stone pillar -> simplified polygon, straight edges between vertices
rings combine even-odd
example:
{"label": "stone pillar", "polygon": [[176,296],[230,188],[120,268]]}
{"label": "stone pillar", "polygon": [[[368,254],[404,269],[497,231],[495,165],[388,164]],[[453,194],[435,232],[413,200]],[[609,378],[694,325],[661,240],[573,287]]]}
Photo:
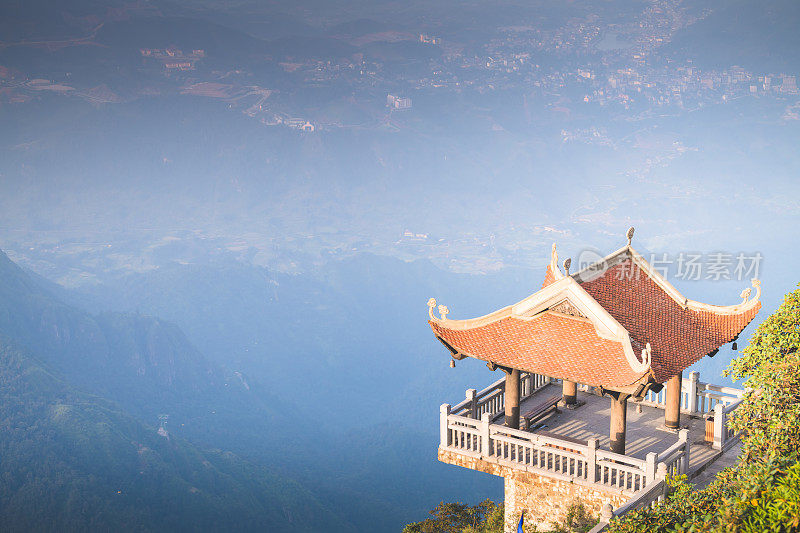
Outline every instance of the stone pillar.
{"label": "stone pillar", "polygon": [[688,441],[689,435],[689,429],[683,429],[678,432],[679,437],[678,441],[684,444],[684,451],[680,467],[680,474],[688,474],[689,470],[690,452],[690,445]]}
{"label": "stone pillar", "polygon": [[519,429],[520,417],[520,371],[517,369],[513,369],[510,373],[506,374],[505,381],[505,426],[516,429]]}
{"label": "stone pillar", "polygon": [[626,426],[627,404],[628,394],[616,393],[611,393],[611,410],[610,433],[610,450],[615,453],[625,455]]}
{"label": "stone pillar", "polygon": [[481,447],[480,452],[483,457],[489,457],[491,453],[490,431],[491,419],[490,413],[483,413],[479,427],[480,428],[481,442]]}
{"label": "stone pillar", "polygon": [[699,372],[695,371],[689,372],[688,400],[688,411],[693,414],[697,414],[697,399],[699,376]]}
{"label": "stone pillar", "polygon": [[718,402],[714,407],[714,416],[713,420],[714,432],[712,448],[717,450],[721,450],[726,440],[726,428],[724,408],[723,402]]}
{"label": "stone pillar", "polygon": [[645,469],[646,485],[649,485],[655,482],[656,477],[657,465],[658,454],[654,452],[650,452],[646,455],[645,462]]}
{"label": "stone pillar", "polygon": [[469,407],[469,417],[474,419],[478,419],[478,403],[476,398],[477,392],[475,389],[467,389],[465,393],[465,397],[468,403]]}
{"label": "stone pillar", "polygon": [[587,442],[587,459],[586,463],[588,471],[587,474],[587,482],[596,483],[598,479],[597,472],[597,459],[596,454],[598,442],[596,438],[590,438]]}
{"label": "stone pillar", "polygon": [[665,407],[665,426],[669,429],[677,430],[680,424],[681,392],[682,373],[679,373],[672,377],[666,382]]}
{"label": "stone pillar", "polygon": [[451,412],[451,404],[442,404],[440,407],[440,448],[446,448],[449,444],[448,417]]}
{"label": "stone pillar", "polygon": [[567,406],[575,405],[577,401],[577,383],[573,381],[563,380],[562,394],[564,403]]}

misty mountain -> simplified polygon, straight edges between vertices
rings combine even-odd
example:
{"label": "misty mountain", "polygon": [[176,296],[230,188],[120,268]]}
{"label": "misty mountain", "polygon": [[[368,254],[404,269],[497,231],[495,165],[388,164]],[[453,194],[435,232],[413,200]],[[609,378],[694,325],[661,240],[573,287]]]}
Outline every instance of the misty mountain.
{"label": "misty mountain", "polygon": [[800,4],[792,0],[771,0],[763,2],[749,2],[744,0],[721,3],[705,18],[677,32],[670,44],[666,46],[665,52],[678,57],[692,59],[701,68],[723,68],[734,63],[745,68],[771,72],[796,71],[800,68],[800,60],[796,52],[800,42],[800,34],[797,30],[800,19]]}
{"label": "misty mountain", "polygon": [[[443,271],[427,261],[403,262],[398,259],[362,254],[339,261],[332,261],[316,271],[301,275],[292,275],[225,259],[206,265],[168,265],[148,273],[132,274],[101,285],[87,286],[70,293],[76,303],[103,313],[115,308],[128,312],[136,309],[175,322],[211,359],[243,372],[283,398],[309,380],[316,385],[304,391],[299,403],[321,415],[321,425],[342,412],[340,407],[367,397],[374,408],[353,419],[335,420],[336,425],[381,421],[388,406],[415,418],[421,398],[416,398],[410,411],[398,398],[405,394],[404,388],[423,380],[429,383],[431,371],[447,372],[447,365],[435,343],[422,353],[417,347],[429,337],[426,301],[432,296],[447,297],[447,304],[460,316],[523,298],[541,283],[542,273],[527,269],[511,269],[489,276],[459,275]],[[388,394],[379,376],[392,375],[397,389]],[[483,380],[492,380],[492,374],[479,374]],[[431,383],[430,395],[438,394]]]}
{"label": "misty mountain", "polygon": [[[496,377],[484,368],[467,367],[452,380],[442,379],[447,371],[446,356],[431,342],[423,352],[413,349],[418,338],[430,336],[424,321],[427,297],[439,291],[458,295],[476,308],[486,295],[469,294],[470,276],[453,276],[424,261],[410,264],[398,278],[399,260],[366,255],[307,277],[288,276],[245,265],[223,263],[215,267],[178,266],[116,283],[120,293],[101,286],[93,292],[68,291],[2,258],[0,284],[0,333],[17,339],[80,388],[113,400],[145,423],[157,424],[157,414],[168,414],[170,434],[207,447],[228,449],[287,478],[299,481],[326,509],[338,509],[337,513],[360,531],[397,529],[408,520],[410,508],[414,516],[423,514],[442,489],[465,498],[474,490],[494,492],[501,485],[492,477],[476,478],[436,462],[437,405],[460,397],[467,386],[483,386]],[[232,371],[202,357],[173,323],[138,313],[129,309],[182,316],[196,342]],[[502,287],[495,300],[520,288],[505,274],[496,279]],[[392,276],[396,279],[389,307],[377,297]],[[395,482],[385,485],[383,476],[390,476]]]}
{"label": "misty mountain", "polygon": [[4,531],[186,531],[231,529],[245,531],[349,531],[347,524],[319,503],[315,497],[295,483],[223,451],[202,451],[170,433],[169,424],[157,431],[121,411],[114,403],[77,390],[44,364],[4,340],[0,342],[0,478],[0,528]]}
{"label": "misty mountain", "polygon": [[213,435],[226,435],[230,424],[252,428],[253,432],[269,434],[268,429],[280,420],[280,402],[266,394],[255,394],[241,373],[236,374],[208,361],[186,338],[176,325],[158,319],[134,313],[99,313],[94,315],[64,303],[39,280],[19,268],[4,254],[0,254],[0,334],[11,339],[39,357],[79,388],[115,401],[126,410],[143,420],[154,423],[160,414],[168,414],[176,427],[186,434],[213,439]]}
{"label": "misty mountain", "polygon": [[[242,371],[252,383],[287,401],[295,424],[309,429],[313,439],[297,443],[293,455],[280,457],[286,473],[314,490],[318,498],[331,508],[347,508],[346,518],[364,531],[399,529],[412,508],[415,515],[424,514],[441,490],[465,499],[474,491],[494,495],[502,485],[498,478],[468,476],[436,461],[437,415],[440,403],[460,400],[466,388],[482,388],[500,377],[478,364],[460,364],[457,370],[449,369],[447,355],[433,339],[426,321],[428,297],[439,297],[459,316],[471,316],[525,297],[541,284],[542,272],[520,268],[483,276],[448,273],[423,260],[408,263],[392,258],[363,254],[356,257],[332,262],[312,273],[289,275],[232,260],[199,265],[172,264],[159,269],[67,292],[75,303],[101,313],[113,308],[125,311],[135,309],[174,321],[210,358]],[[239,438],[235,452],[263,460],[274,460],[271,444]]]}
{"label": "misty mountain", "polygon": [[194,49],[204,49],[208,55],[229,59],[238,54],[266,53],[265,42],[240,31],[208,21],[195,18],[163,16],[159,17],[132,17],[126,20],[108,22],[98,32],[97,41],[116,48],[128,49],[138,53],[138,48],[163,48],[175,46],[188,52]]}

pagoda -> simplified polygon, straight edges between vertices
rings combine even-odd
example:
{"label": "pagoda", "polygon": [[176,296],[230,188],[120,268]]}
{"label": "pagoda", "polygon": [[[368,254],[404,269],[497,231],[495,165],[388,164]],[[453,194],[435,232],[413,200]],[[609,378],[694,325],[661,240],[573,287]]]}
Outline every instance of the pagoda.
{"label": "pagoda", "polygon": [[[683,371],[706,356],[714,356],[722,345],[734,341],[760,310],[760,282],[754,279],[755,297],[749,287],[741,293],[742,302],[724,307],[688,300],[632,247],[633,227],[627,233],[627,245],[591,265],[571,274],[569,258],[560,270],[555,243],[541,289],[521,301],[478,318],[455,320],[448,317],[448,309],[432,300],[428,302],[430,328],[452,357],[451,364],[468,357],[484,361],[491,370],[500,369],[505,374],[502,381],[480,393],[471,389],[465,401],[453,408],[448,404],[442,406],[442,437],[439,459],[507,477],[506,497],[509,501],[508,469],[517,467],[539,475],[556,475],[591,486],[612,488],[627,498],[655,482],[658,457],[674,461],[664,465],[688,474],[691,420],[704,418],[708,424],[697,423],[698,430],[715,431],[708,447],[721,453],[724,441],[734,441],[725,424],[741,400],[742,390],[700,383],[696,371],[683,380]],[[571,417],[573,427],[581,422],[582,403],[597,400],[609,397],[610,408],[598,406],[609,417],[608,452],[597,447],[602,436],[581,440],[537,429],[548,425],[541,422],[561,409]],[[641,414],[643,405],[663,410],[659,424],[645,441],[651,446],[678,438],[670,455],[648,454],[643,460],[625,456],[629,399]],[[597,454],[619,471],[625,465],[625,483],[608,481]],[[555,449],[576,466],[558,470],[555,459],[543,457]],[[557,397],[544,398],[542,389],[559,390]],[[485,462],[504,466],[502,473],[489,468]],[[682,441],[682,460],[674,459]],[[502,417],[502,426],[493,423]],[[641,479],[633,470],[641,469]]]}

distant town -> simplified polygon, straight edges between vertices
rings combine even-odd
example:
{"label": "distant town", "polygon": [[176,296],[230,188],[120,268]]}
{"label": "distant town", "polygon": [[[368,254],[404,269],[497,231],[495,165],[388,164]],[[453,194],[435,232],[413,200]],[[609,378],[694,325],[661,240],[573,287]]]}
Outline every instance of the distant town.
{"label": "distant town", "polygon": [[[161,71],[168,83],[144,83],[132,92],[121,93],[103,85],[90,87],[69,71],[54,79],[37,78],[0,65],[0,101],[18,103],[45,91],[84,99],[95,104],[114,103],[172,90],[180,94],[217,99],[269,127],[286,127],[307,133],[340,128],[403,128],[392,114],[399,112],[415,113],[413,103],[417,94],[426,95],[431,91],[486,94],[501,88],[521,91],[529,100],[538,98],[555,112],[573,113],[579,105],[601,106],[622,112],[648,113],[657,108],[667,112],[680,112],[743,98],[784,98],[798,96],[797,72],[755,72],[736,65],[720,70],[705,70],[693,64],[692,58],[671,58],[662,52],[676,32],[703,18],[707,12],[687,16],[677,0],[658,0],[640,16],[626,24],[604,24],[596,14],[572,20],[555,30],[528,26],[500,26],[494,37],[476,47],[425,32],[385,31],[339,39],[355,47],[381,43],[408,45],[409,57],[390,62],[361,52],[334,59],[317,58],[280,60],[277,65],[298,87],[345,88],[352,93],[349,105],[368,110],[368,118],[352,122],[298,106],[286,89],[250,83],[251,73],[242,69],[225,71],[204,68],[204,62],[212,58],[205,49],[183,50],[175,46],[139,48],[140,72]],[[390,68],[397,62],[406,60],[415,64],[414,70]],[[787,109],[785,119],[798,119],[797,107]],[[587,136],[583,133],[566,132],[565,141]],[[591,140],[603,142],[603,133],[592,132]],[[430,47],[434,53],[420,54],[420,47]]]}

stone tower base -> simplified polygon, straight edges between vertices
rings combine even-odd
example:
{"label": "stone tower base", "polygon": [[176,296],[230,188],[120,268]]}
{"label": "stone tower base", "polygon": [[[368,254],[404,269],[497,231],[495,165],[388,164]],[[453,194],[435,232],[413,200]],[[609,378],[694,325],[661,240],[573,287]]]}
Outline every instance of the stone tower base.
{"label": "stone tower base", "polygon": [[618,490],[607,490],[599,486],[588,486],[557,478],[528,472],[515,468],[486,461],[478,457],[464,455],[439,448],[438,459],[443,462],[503,477],[505,488],[505,533],[516,533],[520,514],[524,509],[526,526],[536,525],[542,529],[549,529],[553,522],[561,521],[565,516],[571,503],[580,502],[592,514],[599,516],[602,506],[609,502],[614,509],[618,507],[630,498]]}
{"label": "stone tower base", "polygon": [[623,504],[629,498],[616,491],[611,492],[537,474],[518,471],[506,468],[504,473],[505,497],[505,532],[516,533],[520,514],[525,510],[525,526],[535,525],[540,529],[550,529],[553,523],[563,520],[571,503],[581,503],[593,516],[599,516],[603,504],[610,503],[614,509]]}

